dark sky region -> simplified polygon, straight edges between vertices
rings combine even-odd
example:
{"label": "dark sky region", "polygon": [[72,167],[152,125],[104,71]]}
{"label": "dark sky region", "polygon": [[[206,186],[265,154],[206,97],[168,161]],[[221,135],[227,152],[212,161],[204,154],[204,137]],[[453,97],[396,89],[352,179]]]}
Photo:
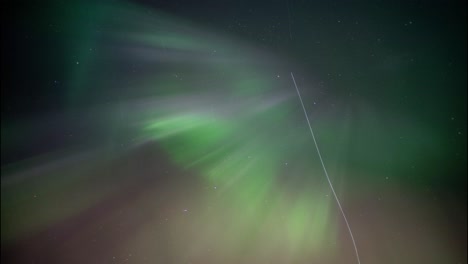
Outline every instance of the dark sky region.
{"label": "dark sky region", "polygon": [[[6,1],[2,9],[1,146],[1,262],[6,263],[313,263],[325,264],[346,263],[440,263],[467,264],[467,105],[467,18],[465,1],[308,1],[304,0],[238,1],[26,1]],[[293,73],[331,181],[353,233],[359,257],[324,172],[291,77]]]}

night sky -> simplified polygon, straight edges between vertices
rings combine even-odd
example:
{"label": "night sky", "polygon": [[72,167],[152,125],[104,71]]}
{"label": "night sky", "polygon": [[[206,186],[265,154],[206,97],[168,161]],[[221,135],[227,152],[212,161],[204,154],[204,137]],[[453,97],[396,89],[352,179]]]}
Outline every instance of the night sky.
{"label": "night sky", "polygon": [[[265,263],[467,264],[467,20],[466,1],[310,1],[304,0],[238,1],[126,1],[26,1],[6,1],[2,10],[1,143],[1,263],[70,263],[193,263]],[[302,95],[303,107],[295,87]],[[313,130],[316,146],[307,122]]]}

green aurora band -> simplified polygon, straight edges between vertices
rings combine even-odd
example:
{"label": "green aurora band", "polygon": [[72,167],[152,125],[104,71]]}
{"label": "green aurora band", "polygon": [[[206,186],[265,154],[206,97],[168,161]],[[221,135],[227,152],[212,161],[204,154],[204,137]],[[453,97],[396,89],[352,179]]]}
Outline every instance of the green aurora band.
{"label": "green aurora band", "polygon": [[[72,1],[59,18],[76,37],[64,33],[63,40],[70,62],[66,69],[69,81],[63,101],[70,110],[63,115],[42,117],[25,124],[2,124],[2,151],[12,149],[34,134],[34,128],[43,123],[59,123],[69,119],[92,128],[92,135],[60,149],[25,161],[2,167],[2,239],[2,246],[18,243],[62,223],[86,214],[114,199],[122,202],[124,208],[106,213],[77,235],[65,246],[59,260],[67,260],[66,251],[80,245],[97,229],[120,217],[123,210],[146,215],[121,248],[154,254],[153,261],[179,263],[193,259],[206,263],[303,263],[327,263],[344,254],[352,258],[351,243],[319,162],[292,83],[288,76],[290,66],[286,59],[213,29],[201,30],[202,26],[133,4],[118,1],[108,4],[76,3]],[[361,234],[367,228],[356,205],[350,209],[346,204],[367,199],[365,193],[355,189],[345,191],[345,185],[356,186],[366,181],[366,189],[383,183],[388,177],[413,186],[421,186],[422,179],[413,175],[423,175],[431,169],[423,165],[439,160],[445,148],[441,136],[424,125],[387,113],[376,112],[372,105],[357,98],[353,104],[341,98],[329,98],[317,92],[305,91],[305,98],[316,97],[317,105],[311,100],[306,102],[329,173],[346,210],[351,212],[349,219],[359,246],[365,236]],[[165,196],[154,181],[138,174],[165,173],[164,165],[148,160],[141,168],[145,173],[134,172],[142,158],[128,158],[141,149],[148,151],[162,151],[184,182],[197,182],[201,187],[191,192],[177,191],[180,197]],[[406,136],[415,140],[402,141],[396,128],[411,132]],[[308,77],[298,77],[298,82],[305,85],[313,83]],[[127,188],[137,193],[129,198],[123,194]],[[26,202],[36,193],[43,193],[32,203]],[[368,263],[380,258],[367,254]],[[108,169],[114,165],[123,169]],[[445,260],[448,253],[438,257]],[[397,164],[391,161],[404,160]]]}

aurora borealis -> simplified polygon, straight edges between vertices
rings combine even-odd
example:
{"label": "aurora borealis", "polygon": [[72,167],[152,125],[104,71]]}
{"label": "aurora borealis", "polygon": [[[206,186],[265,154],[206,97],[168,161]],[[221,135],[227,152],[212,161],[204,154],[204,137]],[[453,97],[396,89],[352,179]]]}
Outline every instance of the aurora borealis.
{"label": "aurora borealis", "polygon": [[10,3],[2,28],[1,227],[1,263],[336,263],[357,263],[351,239],[324,174],[290,75],[293,71],[328,172],[352,228],[362,263],[467,263],[466,238],[466,3],[455,1],[397,1],[342,3],[335,1],[199,1],[109,1],[58,1]]}

